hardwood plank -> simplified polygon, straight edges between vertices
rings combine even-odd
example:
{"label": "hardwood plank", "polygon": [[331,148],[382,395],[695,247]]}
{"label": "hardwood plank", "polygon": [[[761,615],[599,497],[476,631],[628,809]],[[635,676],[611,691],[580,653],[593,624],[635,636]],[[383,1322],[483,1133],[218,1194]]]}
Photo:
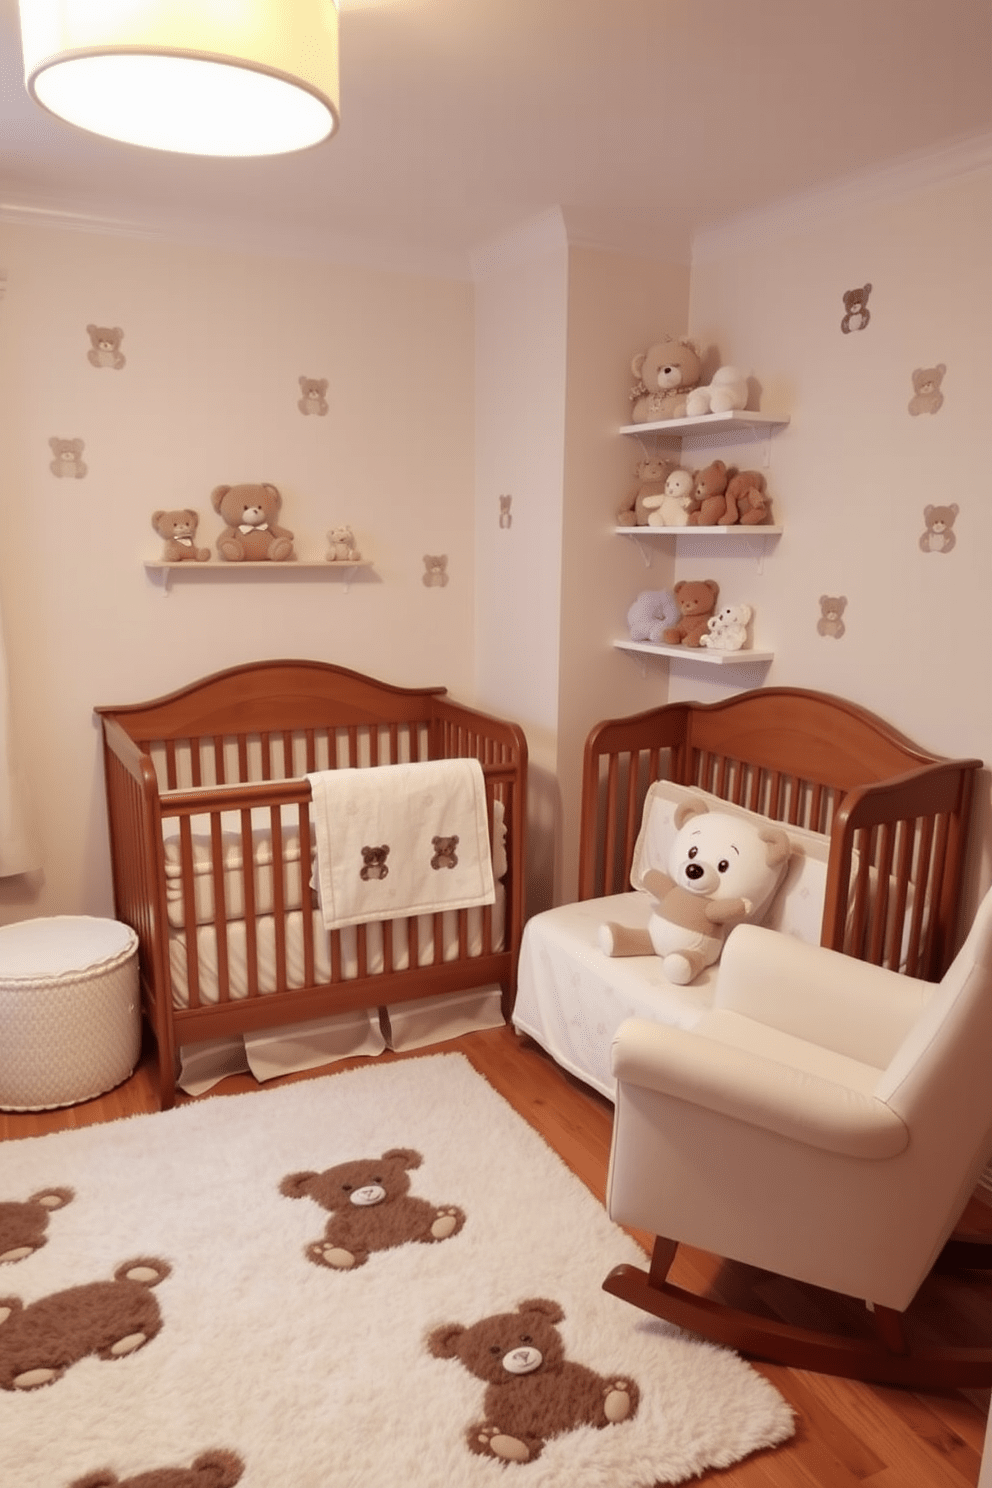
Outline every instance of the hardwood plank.
{"label": "hardwood plank", "polygon": [[[971,1488],[977,1485],[990,1391],[952,1391],[930,1394],[875,1387],[760,1363],[753,1366],[776,1386],[797,1412],[796,1437],[776,1450],[758,1453],[729,1469],[709,1472],[696,1481],[726,1488]],[[612,1105],[561,1071],[537,1046],[519,1039],[508,1027],[472,1034],[428,1049],[378,1056],[380,1063],[442,1051],[461,1051],[481,1074],[550,1145],[601,1202],[604,1196],[612,1125]],[[828,1320],[857,1316],[858,1306],[682,1246],[672,1269],[673,1282],[776,1315],[790,1307]],[[126,1083],[98,1099],[57,1111],[24,1113],[0,1112],[0,1140],[13,1140],[157,1110],[154,1050],[149,1040],[136,1071]],[[981,1327],[992,1314],[992,1292],[977,1272],[963,1277],[933,1279],[920,1310],[920,1328],[956,1342],[971,1317]],[[367,1058],[356,1058],[259,1086],[249,1074],[229,1078],[216,1086],[209,1096],[255,1091],[262,1099],[269,1088],[369,1063]],[[992,1208],[979,1203],[970,1207],[969,1219],[992,1230]],[[655,1237],[631,1231],[648,1255]],[[181,1094],[177,1105],[193,1099]]]}

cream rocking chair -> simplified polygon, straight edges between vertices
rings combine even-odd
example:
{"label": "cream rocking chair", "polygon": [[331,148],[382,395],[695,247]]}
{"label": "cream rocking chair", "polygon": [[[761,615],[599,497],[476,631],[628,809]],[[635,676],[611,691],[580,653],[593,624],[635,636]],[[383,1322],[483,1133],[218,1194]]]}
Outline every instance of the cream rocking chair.
{"label": "cream rocking chair", "polygon": [[[754,1357],[847,1377],[923,1387],[992,1384],[992,1348],[910,1352],[900,1317],[939,1258],[976,1268],[992,1267],[992,1247],[952,1233],[992,1152],[992,890],[982,903],[964,945],[939,984],[923,982],[754,926],[733,930],[722,955],[713,1009],[690,1032],[631,1018],[617,1031],[611,1056],[618,1086],[606,1205],[613,1220],[657,1235],[649,1272],[621,1265],[603,1282],[606,1290],[660,1317]],[[666,1279],[679,1243],[866,1301],[874,1314],[873,1335],[848,1338],[759,1317],[675,1286]]]}

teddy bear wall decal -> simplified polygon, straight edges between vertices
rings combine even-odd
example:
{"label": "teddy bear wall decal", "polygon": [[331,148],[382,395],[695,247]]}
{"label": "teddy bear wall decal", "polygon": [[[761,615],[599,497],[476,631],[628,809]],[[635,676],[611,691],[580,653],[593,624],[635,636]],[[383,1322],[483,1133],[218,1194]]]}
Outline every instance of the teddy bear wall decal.
{"label": "teddy bear wall decal", "polygon": [[301,414],[306,415],[325,416],[328,412],[328,404],[326,398],[328,383],[327,378],[319,379],[310,378],[300,375],[298,381],[301,395],[296,403]]}
{"label": "teddy bear wall decal", "polygon": [[46,1295],[26,1304],[16,1296],[0,1296],[0,1389],[11,1391],[36,1389],[56,1382],[71,1365],[92,1354],[102,1360],[116,1360],[132,1354],[156,1337],[162,1328],[162,1314],[151,1289],[171,1274],[171,1265],[162,1259],[141,1257],[119,1265],[111,1281],[87,1283]]}
{"label": "teddy bear wall decal", "polygon": [[839,639],[845,634],[846,626],[842,617],[848,601],[846,596],[835,596],[821,595],[819,600],[820,614],[817,624],[817,631],[820,636]]}
{"label": "teddy bear wall decal", "polygon": [[88,474],[88,467],[82,458],[85,445],[81,438],[66,439],[54,436],[48,440],[53,456],[49,466],[50,470],[55,477],[82,479]]}
{"label": "teddy bear wall decal", "polygon": [[49,1216],[68,1205],[74,1197],[74,1191],[68,1188],[54,1187],[37,1192],[25,1201],[0,1201],[0,1264],[18,1262],[28,1257],[45,1245]]}
{"label": "teddy bear wall decal", "polygon": [[245,1470],[245,1463],[237,1454],[224,1450],[213,1450],[199,1454],[189,1468],[169,1467],[147,1470],[122,1479],[112,1469],[101,1469],[73,1481],[68,1488],[234,1488],[241,1479]]}
{"label": "teddy bear wall decal", "polygon": [[514,1310],[488,1316],[470,1325],[448,1322],[430,1331],[425,1342],[430,1355],[441,1360],[457,1359],[472,1375],[484,1382],[483,1417],[464,1432],[470,1452],[506,1463],[534,1462],[549,1440],[584,1426],[602,1429],[619,1426],[636,1415],[641,1394],[635,1380],[624,1374],[601,1375],[585,1365],[566,1358],[563,1341],[556,1325],[566,1316],[558,1302],[543,1297],[521,1301]]}
{"label": "teddy bear wall decal", "polygon": [[915,369],[912,374],[913,394],[908,404],[908,410],[911,415],[936,414],[943,405],[944,399],[941,384],[947,369],[942,363],[932,367]]}
{"label": "teddy bear wall decal", "polygon": [[919,539],[919,549],[926,553],[948,553],[956,546],[956,535],[952,528],[959,511],[958,503],[953,503],[946,506],[927,505],[924,509],[924,530]]}
{"label": "teddy bear wall decal", "polygon": [[86,328],[90,341],[90,346],[87,353],[87,359],[94,368],[120,370],[125,366],[126,358],[120,348],[124,332],[120,327],[101,327],[90,323]]}
{"label": "teddy bear wall decal", "polygon": [[345,1161],[320,1172],[304,1171],[288,1174],[279,1185],[280,1193],[291,1199],[310,1198],[329,1213],[323,1238],[306,1246],[304,1253],[312,1263],[338,1271],[349,1271],[365,1265],[371,1255],[410,1243],[429,1244],[445,1241],[459,1233],[467,1220],[463,1210],[454,1205],[436,1206],[425,1199],[410,1194],[409,1170],[420,1168],[424,1158],[414,1149],[394,1148],[377,1157]]}
{"label": "teddy bear wall decal", "polygon": [[424,554],[423,559],[425,570],[421,580],[425,587],[445,587],[449,581],[447,570],[447,554],[435,555]]}
{"label": "teddy bear wall decal", "polygon": [[868,298],[872,289],[872,283],[867,283],[860,287],[845,291],[843,297],[845,312],[841,322],[841,331],[846,334],[864,329],[868,326],[871,316],[868,306]]}
{"label": "teddy bear wall decal", "polygon": [[499,501],[499,511],[498,524],[501,529],[509,529],[512,525],[512,514],[511,510],[512,500],[512,495],[507,494],[505,495],[500,494],[498,499]]}

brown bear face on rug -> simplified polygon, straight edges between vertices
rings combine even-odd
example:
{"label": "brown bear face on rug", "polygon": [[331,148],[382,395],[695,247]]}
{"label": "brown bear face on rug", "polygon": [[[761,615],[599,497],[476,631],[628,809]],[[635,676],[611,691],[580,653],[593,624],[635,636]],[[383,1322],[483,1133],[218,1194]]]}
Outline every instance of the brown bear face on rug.
{"label": "brown bear face on rug", "polygon": [[225,1451],[211,1451],[202,1454],[194,1460],[190,1468],[165,1468],[150,1470],[121,1480],[112,1470],[101,1470],[74,1481],[68,1488],[234,1488],[243,1475],[245,1464],[236,1454]]}
{"label": "brown bear face on rug", "polygon": [[432,1330],[425,1343],[435,1358],[458,1358],[469,1372],[487,1383],[484,1401],[484,1419],[467,1428],[466,1439],[470,1450],[478,1455],[493,1456],[504,1461],[525,1462],[535,1460],[549,1439],[586,1424],[600,1429],[631,1419],[637,1411],[640,1393],[635,1382],[626,1376],[602,1376],[581,1364],[565,1360],[563,1343],[556,1326],[565,1316],[560,1306],[552,1300],[538,1298],[522,1301],[514,1312],[488,1316],[470,1326],[447,1324]]}
{"label": "brown bear face on rug", "polygon": [[37,1193],[24,1202],[0,1202],[0,1263],[13,1263],[24,1259],[45,1245],[49,1214],[66,1206],[74,1198],[73,1190],[66,1188],[50,1188]]}
{"label": "brown bear face on rug", "polygon": [[338,1270],[349,1270],[365,1264],[372,1252],[387,1250],[406,1243],[434,1243],[458,1234],[465,1222],[464,1212],[456,1206],[437,1207],[409,1193],[410,1181],[406,1171],[421,1166],[422,1155],[410,1149],[391,1149],[379,1157],[344,1162],[321,1172],[301,1172],[288,1175],[280,1184],[280,1193],[289,1198],[309,1197],[330,1213],[323,1240],[309,1245],[304,1252],[312,1262]]}
{"label": "brown bear face on rug", "polygon": [[30,1390],[56,1381],[73,1364],[90,1354],[109,1361],[131,1354],[157,1335],[162,1325],[161,1313],[151,1289],[172,1272],[168,1262],[141,1257],[117,1267],[113,1281],[85,1284],[47,1295],[25,1306],[17,1297],[0,1297],[0,1388],[7,1390]]}

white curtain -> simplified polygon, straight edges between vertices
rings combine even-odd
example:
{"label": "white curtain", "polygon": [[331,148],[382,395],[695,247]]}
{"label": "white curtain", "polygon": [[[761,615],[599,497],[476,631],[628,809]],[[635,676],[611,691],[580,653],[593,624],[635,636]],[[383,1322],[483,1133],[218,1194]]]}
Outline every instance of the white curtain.
{"label": "white curtain", "polygon": [[0,627],[0,879],[37,869],[41,864],[27,824],[23,782],[18,776],[13,755],[6,654]]}

